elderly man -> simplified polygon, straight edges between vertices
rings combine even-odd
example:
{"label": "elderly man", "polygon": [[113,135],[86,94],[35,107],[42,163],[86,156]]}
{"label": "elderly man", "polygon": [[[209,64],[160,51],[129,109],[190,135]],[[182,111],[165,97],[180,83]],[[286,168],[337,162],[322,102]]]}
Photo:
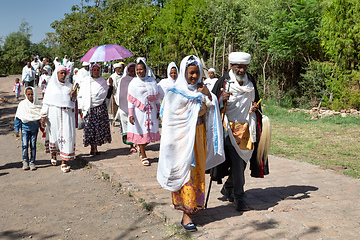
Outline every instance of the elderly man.
{"label": "elderly man", "polygon": [[25,65],[22,71],[22,81],[25,86],[25,87],[32,86],[33,88],[34,84],[35,76],[35,72],[32,67],[30,62],[27,62],[26,67]]}
{"label": "elderly man", "polygon": [[90,76],[90,72],[89,71],[90,67],[90,63],[86,62],[83,62],[82,65],[83,67],[79,70],[77,74],[76,81],[75,83],[78,83],[80,86],[81,88],[82,80],[85,78],[89,76]]}
{"label": "elderly man", "polygon": [[[115,98],[115,94],[117,91],[118,86],[120,82],[121,77],[123,76],[124,64],[123,62],[119,62],[121,63],[116,63],[114,64],[114,68],[115,72],[111,75],[107,81],[108,85],[111,78],[113,82],[114,91],[113,89],[113,94],[110,101],[110,111],[113,121],[115,121],[116,115],[118,110],[118,106],[117,102],[118,102]],[[115,124],[115,122],[112,123]]]}
{"label": "elderly man", "polygon": [[220,181],[223,176],[230,175],[220,191],[226,200],[233,202],[234,208],[239,211],[245,211],[249,210],[245,201],[245,195],[244,188],[245,180],[244,171],[248,162],[250,161],[251,176],[256,177],[263,177],[264,174],[268,174],[268,164],[258,163],[256,159],[257,148],[261,133],[262,125],[262,117],[259,112],[260,106],[256,103],[260,100],[255,81],[253,76],[246,72],[251,59],[251,55],[243,52],[233,52],[229,54],[229,59],[231,70],[227,72],[216,82],[212,91],[218,98],[220,107],[225,114],[224,119],[224,144],[226,161],[221,165],[215,168],[213,180]]}

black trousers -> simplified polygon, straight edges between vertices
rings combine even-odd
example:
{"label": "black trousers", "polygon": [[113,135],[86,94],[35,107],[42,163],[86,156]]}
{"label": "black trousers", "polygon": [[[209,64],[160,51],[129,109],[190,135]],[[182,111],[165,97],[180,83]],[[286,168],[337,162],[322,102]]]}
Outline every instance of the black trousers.
{"label": "black trousers", "polygon": [[230,174],[227,180],[224,184],[223,186],[226,190],[229,193],[233,192],[235,199],[239,200],[243,199],[245,194],[244,190],[245,180],[244,171],[246,167],[246,162],[242,159],[240,157],[237,153],[234,147],[233,147],[229,138],[229,136],[226,136],[224,146],[226,161],[231,161],[229,162],[230,168]]}

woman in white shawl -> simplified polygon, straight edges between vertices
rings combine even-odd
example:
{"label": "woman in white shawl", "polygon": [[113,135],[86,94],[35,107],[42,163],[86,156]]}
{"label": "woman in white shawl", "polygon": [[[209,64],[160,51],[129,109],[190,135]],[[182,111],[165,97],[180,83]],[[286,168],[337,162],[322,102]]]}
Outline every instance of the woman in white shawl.
{"label": "woman in white shawl", "polygon": [[158,86],[154,78],[147,76],[148,69],[146,63],[140,59],[136,66],[136,72],[137,76],[129,84],[127,97],[128,103],[129,119],[130,125],[128,125],[127,141],[139,145],[142,165],[149,166],[150,164],[146,155],[145,147],[148,143],[158,141],[160,140],[159,124],[158,122],[160,106]]}
{"label": "woman in white shawl", "polygon": [[169,89],[173,87],[178,76],[178,69],[175,63],[173,62],[172,62],[168,65],[167,72],[167,78],[166,78],[162,80],[158,83],[160,94],[160,98],[164,98],[164,96],[167,92]]}
{"label": "woman in white shawl", "polygon": [[[22,148],[23,170],[36,170],[35,164],[36,152],[36,147],[37,137],[39,126],[39,121],[41,118],[40,112],[41,108],[41,104],[38,98],[36,89],[30,86],[27,86],[24,91],[26,98],[19,103],[16,113],[14,126],[15,128],[15,136],[18,137],[20,136],[19,130],[21,130],[22,140]],[[28,154],[28,149],[30,145],[30,160]]]}
{"label": "woman in white shawl", "polygon": [[79,109],[81,110],[81,114],[84,118],[85,124],[83,142],[85,147],[91,145],[90,155],[99,155],[97,147],[105,143],[111,143],[111,136],[109,120],[108,109],[105,100],[110,99],[113,89],[113,82],[111,78],[109,81],[110,87],[104,78],[100,76],[101,72],[100,65],[96,64],[91,65],[90,72],[90,76],[84,79],[79,91],[79,97],[81,97],[81,101],[79,101]]}
{"label": "woman in white shawl", "polygon": [[127,141],[128,118],[129,113],[128,110],[128,104],[127,97],[129,84],[136,75],[135,68],[136,64],[134,63],[130,63],[125,67],[124,74],[120,80],[117,89],[115,96],[115,101],[118,106],[118,110],[116,116],[120,116],[120,131],[122,135],[123,144],[130,145],[130,152],[137,152],[136,148],[132,142]]}
{"label": "woman in white shawl", "polygon": [[72,88],[72,84],[66,81],[66,76],[70,73],[70,69],[62,66],[59,66],[54,72],[47,86],[46,93],[43,100],[43,105],[41,112],[42,119],[41,120],[42,126],[46,126],[45,148],[47,153],[51,153],[51,164],[55,166],[57,162],[56,156],[59,155],[62,161],[61,168],[62,172],[69,172],[71,167],[67,165],[67,161],[74,159],[75,155],[75,105],[76,93]]}
{"label": "woman in white shawl", "polygon": [[215,77],[216,72],[214,68],[211,68],[208,70],[209,78],[207,78],[204,82],[204,83],[207,87],[210,90],[208,91],[212,91],[213,88],[215,84],[218,79],[218,78]]}
{"label": "woman in white shawl", "polygon": [[189,231],[195,231],[197,230],[191,219],[190,215],[204,208],[205,188],[205,170],[213,167],[224,161],[221,119],[218,107],[216,96],[209,91],[205,85],[201,83],[202,67],[200,60],[196,57],[192,55],[184,58],[181,63],[179,76],[173,88],[169,90],[164,99],[161,108],[162,120],[162,136],[160,144],[160,148],[157,179],[162,187],[172,192],[172,199],[175,209],[183,211],[183,215],[181,223],[184,228]]}

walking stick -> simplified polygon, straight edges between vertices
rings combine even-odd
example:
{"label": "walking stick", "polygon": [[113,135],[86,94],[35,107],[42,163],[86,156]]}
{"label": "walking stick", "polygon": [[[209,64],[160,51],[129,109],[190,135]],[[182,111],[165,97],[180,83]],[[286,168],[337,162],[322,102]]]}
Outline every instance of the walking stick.
{"label": "walking stick", "polygon": [[[212,168],[210,174],[210,181],[208,190],[206,199],[204,207],[207,208],[207,204],[209,199],[212,183],[212,179],[214,171],[214,168]],[[223,124],[226,109],[227,103],[227,101],[225,101],[223,111],[222,122]],[[235,82],[225,79],[225,82],[229,84],[228,85],[227,92],[229,92],[231,82],[232,83],[233,83]],[[224,89],[223,90],[224,92]]]}

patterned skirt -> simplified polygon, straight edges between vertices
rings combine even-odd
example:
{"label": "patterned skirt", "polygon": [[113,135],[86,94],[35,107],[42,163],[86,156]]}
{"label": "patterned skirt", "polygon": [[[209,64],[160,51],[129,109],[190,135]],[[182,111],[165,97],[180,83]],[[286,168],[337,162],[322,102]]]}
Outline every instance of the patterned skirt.
{"label": "patterned skirt", "polygon": [[206,140],[206,136],[205,123],[200,125],[196,126],[196,131],[194,148],[195,158],[195,167],[191,167],[190,180],[179,190],[175,192],[172,192],[172,199],[175,209],[183,211],[189,214],[194,214],[200,210],[204,209],[205,191],[205,176],[206,154],[207,147]]}
{"label": "patterned skirt", "polygon": [[109,119],[108,112],[105,102],[99,106],[91,108],[86,116],[84,117],[85,125],[83,137],[83,142],[85,147],[89,145],[93,145],[100,146],[105,143],[111,143],[111,136]]}

